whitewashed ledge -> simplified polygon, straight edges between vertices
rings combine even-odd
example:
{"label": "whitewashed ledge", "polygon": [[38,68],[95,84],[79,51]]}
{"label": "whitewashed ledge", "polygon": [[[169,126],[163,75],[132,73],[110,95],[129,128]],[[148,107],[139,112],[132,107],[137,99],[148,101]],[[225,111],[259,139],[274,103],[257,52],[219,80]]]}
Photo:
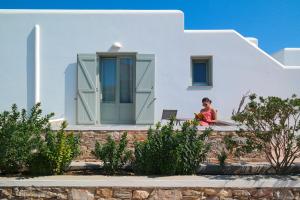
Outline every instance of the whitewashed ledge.
{"label": "whitewashed ledge", "polygon": [[158,177],[136,176],[68,176],[62,175],[64,176],[50,176],[30,178],[19,178],[12,177],[8,178],[4,177],[0,178],[0,188],[11,187],[88,187],[124,187],[128,188],[132,187],[137,188],[147,187],[178,188],[194,188],[198,187],[205,188],[300,188],[300,180],[299,176],[226,176],[222,175],[214,176],[172,176]]}
{"label": "whitewashed ledge", "polygon": [[[71,125],[67,126],[66,130],[71,131],[146,131],[152,126],[144,125],[111,125],[107,124],[109,125]],[[239,127],[235,126],[209,126],[215,131],[222,132],[233,131],[237,131]],[[198,126],[198,130],[200,131],[204,131],[204,130],[209,127]],[[54,130],[58,130],[59,128],[59,126],[53,125],[52,128]],[[180,128],[179,126],[175,126],[175,128],[179,129]]]}

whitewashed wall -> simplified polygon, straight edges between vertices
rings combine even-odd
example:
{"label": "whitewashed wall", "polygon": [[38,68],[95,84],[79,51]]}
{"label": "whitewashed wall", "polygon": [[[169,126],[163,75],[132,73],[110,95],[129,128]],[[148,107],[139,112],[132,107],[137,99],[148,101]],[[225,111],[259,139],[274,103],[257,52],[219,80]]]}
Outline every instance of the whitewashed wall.
{"label": "whitewashed wall", "polygon": [[[40,24],[41,34],[41,100],[45,112],[55,112],[57,117],[65,117],[71,124],[75,122],[76,70],[76,53],[90,53],[111,51],[113,42],[120,42],[124,46],[119,50],[125,52],[154,53],[156,57],[156,64],[155,117],[157,121],[161,118],[162,109],[178,109],[178,115],[182,117],[190,117],[201,108],[201,98],[206,96],[211,98],[219,112],[220,117],[224,119],[230,119],[232,109],[237,106],[241,96],[249,90],[256,92],[261,95],[275,95],[286,97],[294,93],[300,94],[300,68],[296,67],[289,69],[253,45],[239,34],[232,30],[222,31],[184,31],[184,17],[182,11],[28,11],[0,11],[0,60],[0,111],[7,109],[12,103],[16,103],[22,107],[31,107],[34,101],[34,24]],[[191,87],[190,57],[194,55],[208,55],[213,56],[213,87]]]}
{"label": "whitewashed wall", "polygon": [[283,64],[289,66],[300,66],[300,48],[285,48],[271,55],[274,57],[274,58]]}

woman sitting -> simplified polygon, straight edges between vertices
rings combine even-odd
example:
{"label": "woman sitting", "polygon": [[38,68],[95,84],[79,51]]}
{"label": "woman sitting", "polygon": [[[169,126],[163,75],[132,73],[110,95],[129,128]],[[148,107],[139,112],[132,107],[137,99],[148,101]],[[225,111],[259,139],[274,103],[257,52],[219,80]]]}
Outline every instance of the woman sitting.
{"label": "woman sitting", "polygon": [[199,121],[199,125],[204,126],[208,126],[216,122],[217,120],[217,113],[215,109],[214,110],[211,104],[213,102],[208,98],[206,97],[202,99],[202,104],[204,108],[202,109],[201,110],[199,114],[195,113],[195,119]]}

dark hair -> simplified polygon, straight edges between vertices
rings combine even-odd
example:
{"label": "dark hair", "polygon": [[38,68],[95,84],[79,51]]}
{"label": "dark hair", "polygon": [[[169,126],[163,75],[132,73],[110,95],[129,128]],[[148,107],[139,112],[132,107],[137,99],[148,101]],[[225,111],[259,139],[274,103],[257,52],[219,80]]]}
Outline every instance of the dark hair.
{"label": "dark hair", "polygon": [[206,97],[202,99],[202,103],[207,102],[212,103],[212,101],[208,98]]}

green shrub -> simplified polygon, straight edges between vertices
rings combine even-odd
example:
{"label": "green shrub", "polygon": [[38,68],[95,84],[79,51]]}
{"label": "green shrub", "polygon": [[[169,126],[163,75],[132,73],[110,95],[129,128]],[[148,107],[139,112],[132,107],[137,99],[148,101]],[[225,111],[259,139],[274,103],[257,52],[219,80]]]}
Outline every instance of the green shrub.
{"label": "green shrub", "polygon": [[50,130],[50,125],[49,120],[54,114],[52,113],[42,117],[42,111],[40,107],[40,102],[32,108],[30,113],[23,109],[19,111],[16,104],[12,104],[11,111],[5,111],[0,114],[0,171],[4,173],[14,173],[18,172],[26,167],[28,163],[32,158],[33,152],[40,148],[42,142],[41,133],[47,134]]}
{"label": "green shrub", "polygon": [[208,137],[212,130],[210,128],[206,129],[203,133],[199,135],[197,127],[199,123],[198,121],[191,122],[185,122],[181,128],[181,131],[175,132],[175,137],[177,142],[176,146],[176,151],[179,158],[178,160],[176,172],[178,174],[195,174],[198,168],[200,163],[204,161],[210,148],[210,146],[206,141]]}
{"label": "green shrub", "polygon": [[38,176],[45,175],[52,175],[53,173],[52,168],[50,165],[48,158],[44,155],[40,153],[35,153],[32,157],[30,161],[29,162],[29,173],[32,175]]}
{"label": "green shrub", "polygon": [[234,150],[234,149],[238,147],[238,144],[236,140],[234,140],[232,135],[227,135],[225,136],[224,137],[224,141],[225,147],[231,154]]}
{"label": "green shrub", "polygon": [[29,169],[30,169],[31,174],[39,175],[56,174],[62,174],[69,166],[71,162],[75,157],[79,155],[80,151],[79,150],[79,137],[72,134],[74,133],[66,134],[64,130],[68,124],[65,122],[63,122],[59,131],[53,131],[49,132],[45,135],[45,139],[39,151],[35,155],[31,161]]}
{"label": "green shrub", "polygon": [[223,167],[225,166],[225,162],[227,158],[227,154],[224,149],[217,155],[217,156],[220,166]]}
{"label": "green shrub", "polygon": [[204,161],[210,146],[205,141],[211,131],[210,129],[205,130],[201,135],[197,134],[197,127],[198,123],[195,121],[191,123],[190,122],[186,122],[182,125],[181,130],[174,130],[174,119],[171,119],[166,126],[162,126],[158,123],[155,129],[148,129],[148,139],[142,142],[135,142],[135,159],[133,164],[135,172],[139,174],[160,174],[164,175],[185,174],[195,174],[198,168],[200,163]]}
{"label": "green shrub", "polygon": [[95,151],[93,152],[95,156],[99,159],[103,161],[104,166],[103,166],[106,173],[112,175],[112,174],[116,174],[118,170],[120,170],[126,164],[127,164],[130,159],[132,155],[131,151],[127,149],[128,140],[127,139],[127,133],[125,132],[121,137],[119,144],[114,141],[111,136],[109,136],[106,143],[105,144],[101,144],[97,141],[95,145]]}
{"label": "green shrub", "polygon": [[245,138],[247,140],[243,144],[239,146],[237,151],[243,153],[249,153],[255,151],[262,152],[275,171],[280,174],[288,172],[288,170],[295,160],[300,157],[300,135],[296,133],[300,131],[300,99],[293,95],[291,98],[283,99],[271,96],[266,98],[262,97],[257,98],[255,94],[253,94],[248,96],[249,102],[243,106],[243,99],[241,102],[238,111],[233,113],[232,119],[239,123],[241,128],[237,135]]}

